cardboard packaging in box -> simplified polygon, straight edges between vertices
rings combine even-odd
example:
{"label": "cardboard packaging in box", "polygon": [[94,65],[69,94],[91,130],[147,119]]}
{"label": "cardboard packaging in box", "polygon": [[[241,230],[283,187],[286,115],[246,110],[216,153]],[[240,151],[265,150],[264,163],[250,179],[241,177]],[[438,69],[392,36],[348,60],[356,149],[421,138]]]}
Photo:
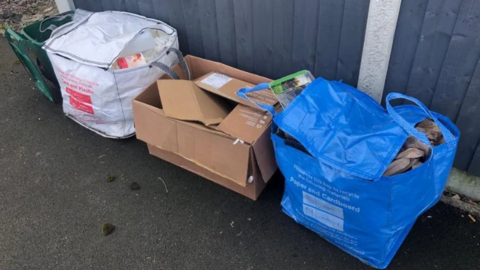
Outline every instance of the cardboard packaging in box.
{"label": "cardboard packaging in box", "polygon": [[[259,108],[252,103],[237,96],[236,93],[240,88],[249,87],[253,87],[254,85],[242,80],[230,77],[220,73],[216,72],[211,72],[195,80],[195,84],[199,87],[205,90],[228,99],[232,100],[237,103],[246,105],[247,107]],[[278,101],[274,94],[269,90],[265,90],[257,92],[249,93],[248,95],[251,100],[265,104],[274,105],[278,103]]]}
{"label": "cardboard packaging in box", "polygon": [[[272,80],[215,62],[187,55],[186,59],[193,80],[170,80],[164,77],[148,87],[134,99],[133,104],[137,138],[147,143],[150,154],[195,173],[254,200],[256,200],[274,173],[277,168],[270,136],[271,115],[261,110],[254,104],[237,97],[236,91],[240,88]],[[251,99],[271,104],[277,103],[273,94],[269,89],[249,95]],[[180,75],[180,69],[177,65],[174,69]]]}

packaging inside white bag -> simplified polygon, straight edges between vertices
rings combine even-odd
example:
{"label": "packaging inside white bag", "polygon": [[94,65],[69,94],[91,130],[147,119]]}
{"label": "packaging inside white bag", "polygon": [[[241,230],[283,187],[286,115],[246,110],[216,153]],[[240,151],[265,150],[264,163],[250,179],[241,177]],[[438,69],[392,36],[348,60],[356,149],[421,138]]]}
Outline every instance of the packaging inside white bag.
{"label": "packaging inside white bag", "polygon": [[133,38],[124,48],[119,55],[114,61],[110,67],[115,70],[131,68],[146,65],[158,60],[167,49],[171,47],[175,39],[170,35],[160,29],[144,29]]}

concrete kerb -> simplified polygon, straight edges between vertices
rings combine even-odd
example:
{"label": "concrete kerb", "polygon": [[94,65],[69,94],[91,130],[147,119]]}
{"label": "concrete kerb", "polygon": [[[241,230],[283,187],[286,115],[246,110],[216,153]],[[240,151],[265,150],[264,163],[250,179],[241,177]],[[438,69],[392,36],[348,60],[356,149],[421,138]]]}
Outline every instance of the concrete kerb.
{"label": "concrete kerb", "polygon": [[450,174],[449,180],[446,188],[450,191],[472,199],[480,202],[480,177],[477,177],[469,175],[466,172],[453,168]]}
{"label": "concrete kerb", "polygon": [[[447,190],[454,193],[459,194],[459,195],[476,201],[480,201],[480,177],[477,177],[469,175],[466,172],[453,168],[450,174],[449,180],[447,184]],[[480,205],[469,204],[458,199],[454,199],[453,197],[443,196],[442,202],[446,203],[463,210],[469,212],[475,216],[480,217]]]}

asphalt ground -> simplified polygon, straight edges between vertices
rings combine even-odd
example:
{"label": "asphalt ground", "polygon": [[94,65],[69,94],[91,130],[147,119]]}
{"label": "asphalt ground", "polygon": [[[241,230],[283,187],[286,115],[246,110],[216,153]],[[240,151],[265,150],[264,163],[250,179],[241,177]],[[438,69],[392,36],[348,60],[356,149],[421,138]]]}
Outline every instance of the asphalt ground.
{"label": "asphalt ground", "polygon": [[[0,39],[0,270],[15,269],[372,269],[293,221],[281,211],[280,203],[283,191],[283,178],[278,173],[257,201],[252,201],[211,182],[150,155],[145,144],[133,138],[126,140],[111,140],[103,138],[80,126],[63,115],[61,105],[51,103],[36,89],[4,38]],[[465,213],[450,206],[440,203],[419,218],[388,269],[480,269],[480,221],[474,223]],[[100,228],[105,221],[117,226],[112,235],[102,236]],[[133,192],[129,187],[132,182],[137,182],[142,189]],[[106,182],[108,173],[117,176],[113,182]],[[165,181],[168,191],[158,177]]]}

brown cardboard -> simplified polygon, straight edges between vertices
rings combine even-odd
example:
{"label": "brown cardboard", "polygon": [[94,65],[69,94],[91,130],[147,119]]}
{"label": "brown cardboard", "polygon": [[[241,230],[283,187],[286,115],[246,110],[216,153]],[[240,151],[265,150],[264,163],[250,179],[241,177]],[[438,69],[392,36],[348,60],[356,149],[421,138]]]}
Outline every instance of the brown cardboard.
{"label": "brown cardboard", "polygon": [[[211,72],[195,80],[195,84],[199,87],[207,91],[208,91],[249,107],[260,108],[249,101],[243,99],[237,96],[237,91],[242,88],[247,87],[253,87],[254,85],[250,83],[244,81],[218,72]],[[274,105],[278,103],[277,99],[274,95],[271,90],[267,89],[261,91],[249,93],[246,95],[254,101],[259,102],[265,104]]]}
{"label": "brown cardboard", "polygon": [[274,148],[270,136],[270,129],[266,129],[263,133],[256,141],[253,146],[253,152],[254,152],[257,164],[261,173],[261,175],[265,183],[267,183],[276,171],[277,167],[276,161],[274,156],[272,159],[271,153],[274,153]]}
{"label": "brown cardboard", "polygon": [[[256,181],[252,184],[248,184],[247,186],[241,186],[203,167],[176,154],[161,149],[152,145],[147,144],[148,148],[150,154],[182,168],[212,181],[227,188],[245,196],[253,200],[256,200],[265,187],[265,183],[262,181]],[[259,176],[259,172],[255,170],[254,175],[254,179],[262,176]]]}
{"label": "brown cardboard", "polygon": [[239,104],[235,108],[220,124],[217,129],[223,132],[250,144],[252,144],[262,135],[265,130],[269,129],[272,118],[271,115],[266,112]]}
{"label": "brown cardboard", "polygon": [[190,81],[184,80],[158,80],[157,85],[165,114],[170,117],[182,120],[193,121],[198,121],[203,123],[208,126],[222,122],[228,114],[230,110],[225,102],[216,96],[202,90]]}
{"label": "brown cardboard", "polygon": [[[242,186],[246,185],[248,170],[248,157],[251,150],[249,145],[237,144],[239,145],[233,145],[234,139],[222,133],[203,127],[199,124],[190,123],[168,118],[162,109],[152,107],[144,104],[134,103],[134,116],[137,129],[137,138],[159,148],[179,155],[226,178]],[[151,86],[145,90],[152,90]],[[142,98],[142,94],[140,96],[136,98]],[[158,91],[156,88],[152,91]]]}
{"label": "brown cardboard", "polygon": [[[242,130],[242,125],[236,126],[236,122],[241,115],[236,115],[241,105],[232,110],[226,107],[216,107],[215,113],[228,111],[226,116],[220,123],[219,127],[229,127],[230,133],[239,135],[233,136],[222,129],[216,130],[194,121],[204,122],[208,119],[214,119],[217,115],[199,108],[195,109],[181,104],[181,110],[170,105],[178,104],[178,96],[172,97],[177,101],[171,102],[172,94],[165,90],[174,88],[182,92],[181,96],[184,103],[190,102],[203,105],[216,99],[211,94],[197,88],[193,82],[179,80],[166,82],[162,80],[149,86],[133,100],[134,117],[136,128],[137,138],[147,143],[149,152],[154,155],[206,178],[254,200],[258,197],[277,168],[274,157],[273,146],[270,140],[270,129],[271,120],[258,132],[251,133]],[[184,57],[189,65],[193,80],[214,71],[255,84],[271,81],[265,78],[252,74],[215,62],[191,56]],[[236,143],[238,137],[246,138],[244,143]],[[182,77],[180,69],[177,65],[174,69]],[[207,93],[207,96],[201,94],[198,90]],[[242,106],[249,110],[253,109]]]}
{"label": "brown cardboard", "polygon": [[176,153],[177,152],[176,133],[176,124],[166,116],[161,106],[157,85],[154,83],[137,96],[134,100],[134,117],[136,129],[136,135],[137,139],[148,142],[153,145],[160,147],[165,150]]}

